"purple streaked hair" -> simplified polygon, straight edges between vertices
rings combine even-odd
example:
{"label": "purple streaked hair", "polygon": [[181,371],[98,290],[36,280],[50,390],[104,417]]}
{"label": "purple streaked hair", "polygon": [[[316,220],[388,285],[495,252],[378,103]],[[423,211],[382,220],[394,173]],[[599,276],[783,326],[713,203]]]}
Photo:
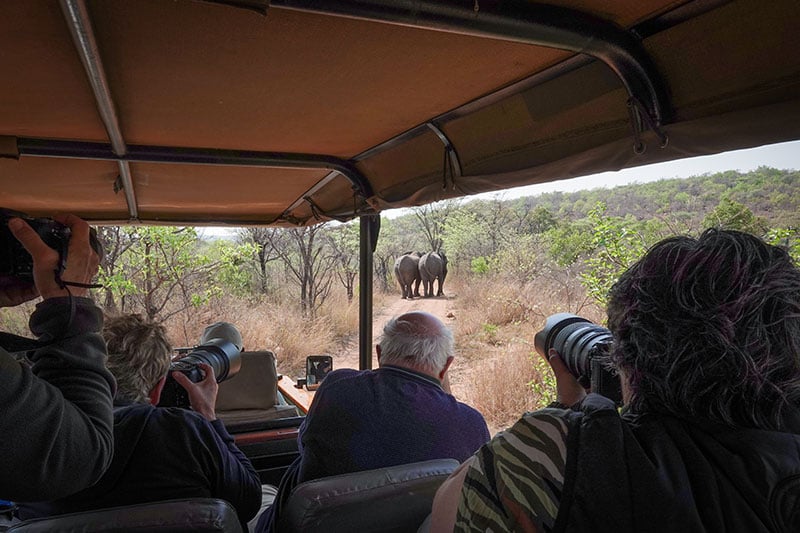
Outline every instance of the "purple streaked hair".
{"label": "purple streaked hair", "polygon": [[796,410],[800,403],[800,271],[784,249],[767,244],[757,237],[737,231],[709,229],[698,238],[674,237],[661,241],[650,249],[645,256],[625,272],[611,289],[608,308],[608,325],[615,338],[612,360],[624,372],[631,389],[630,409],[634,412],[657,412],[723,423],[730,426],[781,429],[785,414]]}

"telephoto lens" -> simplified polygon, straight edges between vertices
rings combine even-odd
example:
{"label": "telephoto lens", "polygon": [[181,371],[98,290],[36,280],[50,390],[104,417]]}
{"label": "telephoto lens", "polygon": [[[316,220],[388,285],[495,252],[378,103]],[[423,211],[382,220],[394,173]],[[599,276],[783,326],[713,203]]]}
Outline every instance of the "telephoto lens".
{"label": "telephoto lens", "polygon": [[190,408],[188,394],[182,386],[175,381],[171,374],[175,371],[183,372],[192,382],[200,382],[204,377],[199,365],[206,362],[213,369],[216,381],[219,383],[235,375],[241,367],[241,359],[240,355],[242,347],[241,336],[236,328],[227,323],[218,323],[206,329],[201,340],[201,345],[195,347],[188,353],[179,359],[173,360],[158,405],[162,407],[173,407]]}
{"label": "telephoto lens", "polygon": [[534,340],[535,349],[546,358],[551,348],[556,349],[569,371],[583,387],[612,399],[620,405],[622,401],[621,386],[618,375],[611,367],[609,355],[613,344],[613,336],[609,330],[592,322],[585,318],[569,313],[558,313],[548,317],[542,330],[536,333]]}

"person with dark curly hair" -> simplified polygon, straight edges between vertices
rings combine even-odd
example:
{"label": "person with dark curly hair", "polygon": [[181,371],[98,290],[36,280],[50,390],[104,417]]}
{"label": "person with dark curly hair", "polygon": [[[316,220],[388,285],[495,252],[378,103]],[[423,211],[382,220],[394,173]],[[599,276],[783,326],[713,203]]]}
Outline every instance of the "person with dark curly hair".
{"label": "person with dark curly hair", "polygon": [[622,381],[624,407],[620,413],[609,399],[584,391],[554,349],[547,355],[557,381],[558,401],[547,408],[525,415],[509,430],[499,433],[451,476],[437,493],[431,519],[431,531],[451,531],[734,532],[800,531],[800,271],[786,252],[744,232],[710,229],[697,238],[675,237],[660,242],[623,274],[610,291],[607,323],[613,336],[612,361]]}

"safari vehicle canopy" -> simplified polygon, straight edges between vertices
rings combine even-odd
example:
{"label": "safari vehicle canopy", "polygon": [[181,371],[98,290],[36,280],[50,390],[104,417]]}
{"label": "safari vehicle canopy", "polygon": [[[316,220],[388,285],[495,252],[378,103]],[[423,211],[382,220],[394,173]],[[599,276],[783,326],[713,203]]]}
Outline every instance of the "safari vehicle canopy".
{"label": "safari vehicle canopy", "polygon": [[[371,255],[382,209],[426,204],[442,199],[800,138],[800,3],[796,0],[552,0],[546,3],[490,0],[325,0],[3,0],[0,13],[0,206],[38,215],[69,211],[97,224],[244,225],[296,226],[361,217],[361,367],[371,365]],[[236,435],[265,481],[273,481],[296,454],[296,420],[280,427]]]}
{"label": "safari vehicle canopy", "polygon": [[[547,3],[486,0],[401,1],[221,0],[6,0],[0,8],[0,205],[35,215],[70,211],[94,223],[214,224],[292,226],[378,214],[385,208],[419,205],[448,198],[685,157],[800,138],[800,5],[797,1],[554,0]],[[362,312],[369,314],[369,246],[378,232],[375,219],[362,218]],[[370,339],[362,335],[362,364],[367,364]]]}

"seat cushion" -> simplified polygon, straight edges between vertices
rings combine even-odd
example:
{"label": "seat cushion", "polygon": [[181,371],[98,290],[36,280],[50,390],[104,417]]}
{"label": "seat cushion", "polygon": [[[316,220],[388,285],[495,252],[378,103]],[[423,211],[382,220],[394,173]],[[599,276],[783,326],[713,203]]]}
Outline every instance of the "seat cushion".
{"label": "seat cushion", "polygon": [[152,532],[222,532],[241,533],[242,529],[236,512],[228,502],[222,500],[209,498],[198,498],[194,499],[182,499],[120,507],[28,520],[11,527],[7,531],[17,533],[42,533],[46,532],[73,533],[126,533],[137,530]]}
{"label": "seat cushion", "polygon": [[329,477],[301,483],[293,491],[280,518],[279,530],[311,532],[345,532],[360,531],[383,532],[398,532],[416,531],[431,511],[433,498],[438,487],[458,466],[459,462],[453,459],[441,459]]}
{"label": "seat cushion", "polygon": [[216,404],[217,415],[224,420],[224,413],[230,411],[251,409],[260,410],[268,410],[278,403],[276,358],[273,353],[268,351],[241,352],[241,367],[238,373],[232,377],[220,383]]}

